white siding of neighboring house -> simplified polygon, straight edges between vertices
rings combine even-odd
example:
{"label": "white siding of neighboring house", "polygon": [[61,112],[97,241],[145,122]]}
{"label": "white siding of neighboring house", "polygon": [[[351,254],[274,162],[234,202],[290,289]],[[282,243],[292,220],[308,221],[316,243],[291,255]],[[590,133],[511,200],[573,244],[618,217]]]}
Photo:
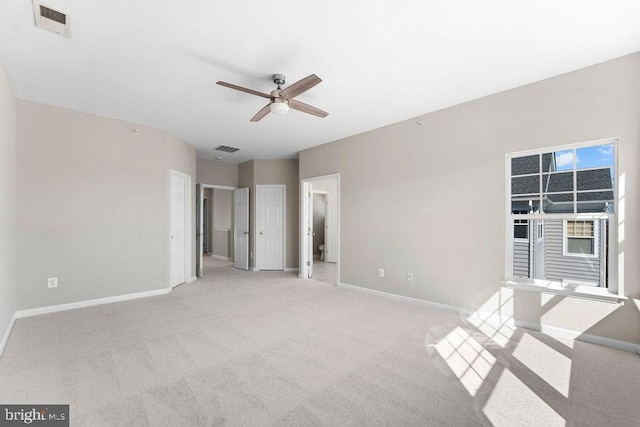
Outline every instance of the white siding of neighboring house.
{"label": "white siding of neighboring house", "polygon": [[530,258],[529,253],[529,244],[528,240],[520,239],[514,239],[514,247],[513,270],[513,275],[516,277],[523,277],[525,278],[529,277],[529,262]]}
{"label": "white siding of neighboring house", "polygon": [[545,279],[545,235],[546,231],[543,227],[543,238],[538,241],[538,224],[545,222],[542,220],[533,220],[533,227],[531,230],[534,249],[533,254],[533,263],[534,267],[533,278],[540,279]]}
{"label": "white siding of neighboring house", "polygon": [[545,241],[545,278],[551,280],[558,281],[576,280],[596,283],[600,283],[600,257],[592,258],[569,256],[563,256],[563,220],[546,220],[544,233]]}

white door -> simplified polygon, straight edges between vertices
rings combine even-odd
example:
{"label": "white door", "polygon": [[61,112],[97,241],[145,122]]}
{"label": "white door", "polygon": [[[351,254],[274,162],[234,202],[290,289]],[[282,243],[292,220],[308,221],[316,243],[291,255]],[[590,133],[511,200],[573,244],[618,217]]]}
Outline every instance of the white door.
{"label": "white door", "polygon": [[307,253],[307,264],[308,276],[310,279],[313,275],[313,256],[314,240],[313,217],[313,195],[311,191],[311,185],[309,185],[309,191],[306,192],[308,200],[307,204],[308,208],[307,221],[307,234],[308,238]]}
{"label": "white door", "polygon": [[185,228],[186,216],[186,178],[180,175],[171,173],[171,211],[170,209],[171,216],[170,222],[171,232],[171,249],[170,286],[175,286],[185,282],[186,267],[185,262],[186,250],[185,246],[186,242],[186,232]]}
{"label": "white door", "polygon": [[285,185],[256,185],[256,268],[260,270],[285,270],[285,229]]}
{"label": "white door", "polygon": [[338,246],[338,221],[337,200],[337,196],[335,192],[327,195],[326,201],[327,199],[325,222],[325,262],[337,262]]}
{"label": "white door", "polygon": [[204,225],[204,189],[202,184],[196,184],[196,255],[196,272],[198,277],[203,277],[203,247]]}
{"label": "white door", "polygon": [[241,188],[234,190],[234,240],[234,266],[240,269],[249,270],[249,188]]}

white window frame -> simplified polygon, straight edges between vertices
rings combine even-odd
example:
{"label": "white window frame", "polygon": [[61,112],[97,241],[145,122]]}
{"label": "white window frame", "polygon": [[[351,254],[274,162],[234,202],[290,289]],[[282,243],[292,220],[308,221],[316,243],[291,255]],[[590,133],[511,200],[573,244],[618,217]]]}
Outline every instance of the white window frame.
{"label": "white window frame", "polygon": [[[509,288],[571,296],[609,302],[617,302],[628,299],[624,295],[624,285],[622,268],[623,264],[618,262],[619,255],[618,238],[618,216],[624,217],[624,203],[620,203],[619,194],[620,180],[621,176],[618,165],[619,149],[619,137],[605,139],[509,153],[505,154],[506,166],[505,171],[506,175],[505,186],[506,240],[504,285]],[[589,213],[544,213],[512,214],[511,173],[511,159],[519,157],[570,150],[574,150],[607,144],[612,144],[614,148],[614,170],[615,176],[613,188],[615,207],[615,212]],[[608,219],[610,224],[608,243],[609,250],[608,287],[598,287],[535,279],[513,277],[514,240],[514,223],[516,219],[564,220],[563,235],[563,253],[565,250],[566,220],[593,220],[596,225],[602,219]],[[575,181],[578,174],[574,174],[574,203],[577,209],[577,186]],[[542,204],[542,194],[545,189],[540,189],[539,199]],[[594,236],[595,244],[599,244],[598,238]],[[574,170],[578,169],[574,163]]]}
{"label": "white window frame", "polygon": [[[599,221],[595,220],[571,220],[565,219],[563,222],[563,256],[571,257],[586,258],[598,258],[599,246]],[[593,237],[572,236],[568,236],[567,229],[567,223],[570,221],[589,221],[593,222]],[[595,242],[593,244],[594,252],[593,254],[575,253],[569,252],[568,247],[568,238],[574,238],[591,239]]]}

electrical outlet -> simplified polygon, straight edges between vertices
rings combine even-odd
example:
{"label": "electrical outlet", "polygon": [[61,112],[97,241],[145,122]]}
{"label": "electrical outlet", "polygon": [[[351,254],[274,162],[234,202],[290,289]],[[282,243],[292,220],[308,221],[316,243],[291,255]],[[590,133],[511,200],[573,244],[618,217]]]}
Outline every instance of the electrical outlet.
{"label": "electrical outlet", "polygon": [[378,271],[378,276],[381,278],[385,277],[384,276],[384,270],[383,268],[379,268]]}
{"label": "electrical outlet", "polygon": [[407,281],[413,281],[413,273],[407,273]]}
{"label": "electrical outlet", "polygon": [[54,278],[48,278],[48,288],[56,288],[58,285],[58,278],[56,277],[52,277]]}

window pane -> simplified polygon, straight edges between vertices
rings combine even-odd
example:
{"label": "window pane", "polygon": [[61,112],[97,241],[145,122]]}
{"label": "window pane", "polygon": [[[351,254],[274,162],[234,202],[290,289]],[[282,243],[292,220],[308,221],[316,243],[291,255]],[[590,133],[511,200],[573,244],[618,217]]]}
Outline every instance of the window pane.
{"label": "window pane", "polygon": [[577,202],[577,213],[604,213],[602,212],[612,213],[611,208],[612,210],[613,206],[609,206],[606,202]]}
{"label": "window pane", "polygon": [[549,171],[558,171],[573,170],[574,162],[574,154],[572,149],[568,150],[560,151],[553,153],[552,166]]}
{"label": "window pane", "polygon": [[566,225],[567,237],[594,237],[594,221],[588,220],[590,221],[567,221]]}
{"label": "window pane", "polygon": [[522,175],[527,174],[539,173],[539,155],[531,155],[533,156],[528,156],[513,158],[511,160],[511,172],[512,176]]}
{"label": "window pane", "polygon": [[519,196],[521,197],[512,197],[512,201],[511,212],[514,213],[524,214],[533,213],[540,213],[540,203],[539,199],[533,199],[525,197]]}
{"label": "window pane", "polygon": [[545,192],[558,192],[573,191],[573,172],[562,172],[564,173],[544,174],[543,177],[543,188]]}
{"label": "window pane", "polygon": [[545,213],[573,213],[574,209],[573,200],[573,193],[561,193],[557,194],[543,194],[543,208]]}
{"label": "window pane", "polygon": [[545,153],[541,155],[542,157],[542,171],[540,172],[552,172],[556,170],[554,158],[554,153]]}
{"label": "window pane", "polygon": [[605,191],[601,192],[577,193],[577,201],[594,201],[613,202],[614,195],[612,191]]}
{"label": "window pane", "polygon": [[577,160],[577,169],[608,167],[614,165],[614,144],[605,144],[603,145],[595,146],[578,149],[576,150]]}
{"label": "window pane", "polygon": [[519,194],[540,193],[540,176],[535,176],[515,177],[511,179],[511,194]]}
{"label": "window pane", "polygon": [[514,238],[519,239],[527,239],[528,237],[528,224],[514,224]]}
{"label": "window pane", "polygon": [[602,168],[600,169],[592,169],[577,172],[577,189],[579,190],[613,189],[613,184],[612,175],[613,177],[612,169],[608,168]]}
{"label": "window pane", "polygon": [[574,254],[583,254],[594,255],[594,239],[590,238],[567,238],[567,252]]}
{"label": "window pane", "polygon": [[613,191],[600,191],[602,192],[577,193],[578,209],[578,213],[598,213],[602,212],[613,213],[615,210]]}

